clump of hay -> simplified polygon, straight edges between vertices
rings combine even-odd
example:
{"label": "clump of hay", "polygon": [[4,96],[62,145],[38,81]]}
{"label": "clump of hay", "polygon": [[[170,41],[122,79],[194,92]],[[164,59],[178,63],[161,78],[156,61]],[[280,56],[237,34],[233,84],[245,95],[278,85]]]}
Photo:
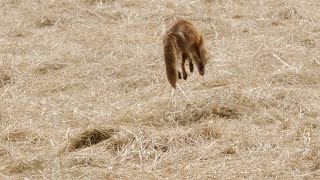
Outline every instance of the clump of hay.
{"label": "clump of hay", "polygon": [[35,21],[35,26],[39,28],[50,27],[50,26],[54,26],[58,21],[56,18],[47,16],[42,16],[39,20]]}
{"label": "clump of hay", "polygon": [[175,114],[175,116],[174,120],[182,125],[186,125],[192,123],[198,122],[204,119],[206,119],[210,117],[219,117],[229,119],[238,119],[241,115],[240,111],[236,108],[218,105],[213,104],[209,105],[193,105],[193,107],[188,107],[179,113]]}
{"label": "clump of hay", "polygon": [[0,158],[1,156],[5,156],[9,154],[10,154],[10,152],[6,147],[2,146],[0,146]]}
{"label": "clump of hay", "polygon": [[7,0],[3,2],[3,5],[16,5],[16,6],[21,4],[22,0]]}
{"label": "clump of hay", "polygon": [[31,160],[21,160],[15,161],[11,163],[5,168],[4,172],[7,174],[20,174],[31,171],[40,171],[44,169],[45,161],[41,159],[33,159]]}
{"label": "clump of hay", "polygon": [[222,154],[229,155],[235,154],[236,153],[236,149],[233,147],[228,147],[222,150]]}
{"label": "clump of hay", "polygon": [[206,127],[201,127],[196,130],[196,133],[202,137],[203,139],[208,140],[217,139],[221,138],[222,134],[221,130],[217,128],[215,128],[211,126],[204,126]]}
{"label": "clump of hay", "polygon": [[195,90],[204,90],[214,88],[226,86],[232,83],[233,82],[229,82],[228,80],[223,79],[221,80],[207,81],[202,83],[199,85],[193,88]]}
{"label": "clump of hay", "polygon": [[49,73],[47,72],[56,71],[62,69],[67,65],[65,64],[61,64],[57,63],[49,64],[45,63],[47,64],[44,64],[41,66],[35,69],[35,74],[39,75],[43,75]]}
{"label": "clump of hay", "polygon": [[126,132],[121,131],[112,135],[112,137],[105,141],[105,148],[106,150],[110,150],[111,152],[116,153],[121,151],[125,148],[127,144],[132,143],[134,143],[136,139],[133,134]]}
{"label": "clump of hay", "polygon": [[294,7],[288,7],[284,8],[277,13],[277,14],[280,18],[281,19],[286,20],[291,19],[296,17],[298,18],[302,18],[299,14],[296,8]]}
{"label": "clump of hay", "polygon": [[98,129],[92,128],[94,129],[89,129],[78,135],[70,140],[66,147],[65,147],[63,151],[71,152],[76,150],[78,149],[82,149],[99,143],[104,140],[106,140],[112,137],[118,130],[111,128],[102,129]]}
{"label": "clump of hay", "polygon": [[14,70],[10,68],[0,67],[0,88],[1,88],[10,84],[13,84],[15,81]]}
{"label": "clump of hay", "polygon": [[212,108],[212,109],[211,113],[220,117],[227,118],[239,118],[240,114],[239,110],[235,108],[223,107],[216,107]]}
{"label": "clump of hay", "polygon": [[76,87],[80,87],[79,86],[78,84],[65,84],[53,83],[50,83],[46,84],[46,86],[40,89],[38,89],[38,94],[41,95],[48,95],[57,93],[61,92],[65,92],[76,88]]}
{"label": "clump of hay", "polygon": [[8,142],[28,142],[35,143],[46,140],[44,136],[37,133],[29,129],[21,128],[23,129],[15,129],[4,134],[4,135],[3,139]]}
{"label": "clump of hay", "polygon": [[297,19],[302,18],[302,17],[298,11],[299,10],[295,7],[291,5],[284,3],[279,2],[281,3],[279,4],[274,4],[274,7],[271,13],[270,12],[271,17],[281,20],[289,20],[297,18]]}
{"label": "clump of hay", "polygon": [[100,5],[111,2],[114,2],[116,0],[82,0],[82,2],[92,5],[96,4],[100,4]]}

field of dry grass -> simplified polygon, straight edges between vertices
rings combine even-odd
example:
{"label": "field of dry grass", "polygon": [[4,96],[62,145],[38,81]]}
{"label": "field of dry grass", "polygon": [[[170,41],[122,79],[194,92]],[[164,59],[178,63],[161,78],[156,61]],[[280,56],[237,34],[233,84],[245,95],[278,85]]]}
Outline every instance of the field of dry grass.
{"label": "field of dry grass", "polygon": [[[161,0],[49,0],[0,0],[0,179],[194,179],[316,179],[320,177],[320,0],[182,0],[177,1]],[[171,88],[166,79],[163,52],[162,37],[169,23],[180,17],[192,20],[204,34],[211,55],[204,78],[196,72],[185,81],[178,82],[189,98],[185,98],[181,91],[177,90],[174,97],[175,103],[170,105]]]}

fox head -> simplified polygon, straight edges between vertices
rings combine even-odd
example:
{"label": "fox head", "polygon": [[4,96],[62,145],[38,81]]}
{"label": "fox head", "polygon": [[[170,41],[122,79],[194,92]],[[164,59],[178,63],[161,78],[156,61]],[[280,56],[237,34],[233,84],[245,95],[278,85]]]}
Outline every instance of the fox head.
{"label": "fox head", "polygon": [[197,54],[198,58],[194,58],[196,59],[196,62],[195,63],[198,69],[199,74],[203,76],[205,72],[205,66],[207,63],[209,58],[209,54],[207,49],[206,48],[204,44],[203,38],[204,37],[200,36],[199,47]]}

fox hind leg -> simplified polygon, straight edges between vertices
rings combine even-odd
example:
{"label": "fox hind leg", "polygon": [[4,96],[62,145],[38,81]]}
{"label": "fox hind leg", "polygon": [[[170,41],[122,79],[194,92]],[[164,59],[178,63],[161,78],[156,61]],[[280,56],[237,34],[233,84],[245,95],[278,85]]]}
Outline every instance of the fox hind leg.
{"label": "fox hind leg", "polygon": [[181,73],[182,72],[178,71],[178,79],[182,79]]}

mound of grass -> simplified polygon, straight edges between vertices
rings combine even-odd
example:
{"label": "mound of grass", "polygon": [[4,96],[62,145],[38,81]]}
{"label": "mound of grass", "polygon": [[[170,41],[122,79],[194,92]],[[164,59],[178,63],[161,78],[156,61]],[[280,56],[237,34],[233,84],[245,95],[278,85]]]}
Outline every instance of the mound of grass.
{"label": "mound of grass", "polygon": [[70,140],[65,148],[66,151],[71,152],[76,150],[81,149],[92,146],[99,143],[104,140],[106,140],[112,137],[115,132],[116,134],[117,130],[115,129],[110,128],[108,129],[89,129],[81,133]]}

